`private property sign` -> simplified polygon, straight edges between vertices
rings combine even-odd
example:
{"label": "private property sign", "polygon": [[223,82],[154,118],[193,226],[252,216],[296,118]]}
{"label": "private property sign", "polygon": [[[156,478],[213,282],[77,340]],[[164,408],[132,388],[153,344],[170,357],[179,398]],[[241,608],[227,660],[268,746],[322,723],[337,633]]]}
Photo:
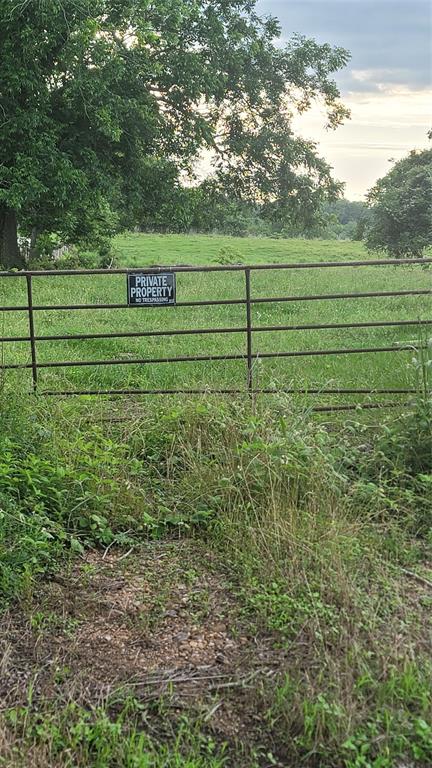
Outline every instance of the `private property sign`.
{"label": "private property sign", "polygon": [[175,305],[176,301],[176,277],[175,273],[135,273],[127,275],[127,298],[129,306],[158,306]]}

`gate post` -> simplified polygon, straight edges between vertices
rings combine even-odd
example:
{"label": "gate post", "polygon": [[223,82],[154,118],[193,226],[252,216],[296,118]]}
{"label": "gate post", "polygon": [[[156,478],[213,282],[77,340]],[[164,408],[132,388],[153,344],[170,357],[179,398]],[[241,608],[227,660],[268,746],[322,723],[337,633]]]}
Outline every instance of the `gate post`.
{"label": "gate post", "polygon": [[250,268],[246,267],[245,270],[246,305],[246,320],[247,342],[247,387],[250,395],[253,396],[253,380],[252,357],[252,328],[251,309],[251,305]]}
{"label": "gate post", "polygon": [[27,274],[26,276],[27,288],[28,310],[28,315],[30,340],[32,371],[33,389],[35,395],[37,392],[37,381],[38,375],[37,366],[36,349],[34,323],[33,303],[32,292],[32,280],[31,275]]}

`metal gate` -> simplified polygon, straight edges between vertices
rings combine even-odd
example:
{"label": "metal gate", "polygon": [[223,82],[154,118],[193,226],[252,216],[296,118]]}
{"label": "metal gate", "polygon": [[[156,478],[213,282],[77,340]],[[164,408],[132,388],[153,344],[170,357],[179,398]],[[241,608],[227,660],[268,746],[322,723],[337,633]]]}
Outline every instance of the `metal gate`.
{"label": "metal gate", "polygon": [[[308,262],[287,264],[223,265],[155,267],[138,269],[45,270],[14,272],[0,272],[0,281],[26,281],[26,301],[20,304],[0,306],[0,313],[27,313],[28,331],[23,335],[0,335],[0,346],[21,342],[28,343],[29,356],[26,362],[0,360],[0,371],[30,369],[34,393],[47,396],[95,395],[242,394],[257,395],[284,392],[295,395],[373,395],[410,394],[416,390],[409,388],[332,388],[258,387],[254,381],[254,366],[256,361],[274,358],[319,357],[334,355],[361,355],[367,353],[396,353],[413,348],[411,344],[385,346],[271,351],[255,348],[255,334],[272,332],[286,333],[299,331],[333,329],[352,329],[406,326],[430,326],[432,319],[393,319],[378,321],[276,325],[255,325],[252,318],[252,309],[259,305],[267,306],[275,303],[329,301],[355,301],[365,298],[375,298],[432,295],[431,288],[415,288],[385,291],[366,291],[294,295],[254,296],[252,291],[254,274],[261,271],[332,270],[339,268],[350,270],[356,267],[418,265],[426,266],[432,263],[431,259]],[[112,310],[128,308],[128,303],[88,303],[62,304],[38,303],[34,296],[34,279],[42,277],[53,282],[61,276],[74,277],[100,275],[109,280],[115,275],[129,275],[137,273],[157,274],[166,273],[224,273],[230,275],[241,272],[244,276],[244,290],[237,298],[206,299],[194,301],[178,300],[175,307],[207,307],[237,305],[244,308],[244,323],[234,327],[195,327],[155,330],[68,334],[38,334],[36,329],[38,313],[49,313],[62,310],[72,313],[90,310]],[[76,389],[72,390],[40,389],[38,385],[38,374],[43,369],[49,369],[90,366],[155,365],[159,364],[176,365],[181,363],[214,361],[217,360],[239,360],[245,363],[244,386],[232,388],[172,388]],[[244,335],[244,351],[234,354],[175,355],[164,357],[64,360],[41,361],[39,357],[39,345],[45,342],[57,342],[74,340],[94,340],[95,344],[102,339],[188,336],[218,334],[222,337],[231,334]],[[356,409],[357,403],[317,406],[316,410],[324,411]],[[366,402],[363,407],[372,408],[401,404],[390,402]],[[136,308],[130,311],[144,311]]]}

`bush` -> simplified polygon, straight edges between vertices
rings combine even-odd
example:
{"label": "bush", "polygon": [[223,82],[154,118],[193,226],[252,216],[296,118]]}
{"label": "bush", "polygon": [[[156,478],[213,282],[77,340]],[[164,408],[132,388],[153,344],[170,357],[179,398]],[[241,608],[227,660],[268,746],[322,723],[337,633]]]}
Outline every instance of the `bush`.
{"label": "bush", "polygon": [[236,249],[231,246],[225,246],[220,249],[218,254],[214,261],[219,264],[224,265],[236,265],[244,263],[244,259],[241,253]]}

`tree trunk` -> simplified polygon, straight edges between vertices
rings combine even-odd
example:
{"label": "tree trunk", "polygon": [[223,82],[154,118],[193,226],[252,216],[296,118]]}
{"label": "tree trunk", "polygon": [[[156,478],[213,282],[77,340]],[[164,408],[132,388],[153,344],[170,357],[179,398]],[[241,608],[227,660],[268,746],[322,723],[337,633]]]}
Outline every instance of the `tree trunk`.
{"label": "tree trunk", "polygon": [[37,251],[36,247],[38,232],[37,228],[33,227],[31,231],[31,235],[29,252],[28,259],[30,266],[35,259],[36,259],[37,255]]}
{"label": "tree trunk", "polygon": [[22,258],[18,244],[17,227],[17,220],[15,211],[4,206],[0,206],[0,264],[7,269],[16,268],[20,269],[25,266],[24,259]]}

